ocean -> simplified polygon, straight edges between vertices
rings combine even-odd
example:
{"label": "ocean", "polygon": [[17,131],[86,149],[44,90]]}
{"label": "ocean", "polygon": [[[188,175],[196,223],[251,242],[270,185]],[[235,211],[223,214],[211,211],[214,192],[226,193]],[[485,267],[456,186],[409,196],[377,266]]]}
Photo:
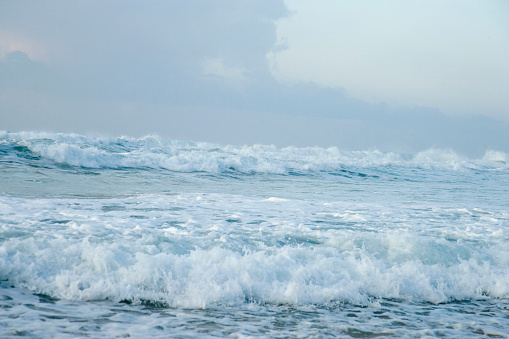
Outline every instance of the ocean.
{"label": "ocean", "polygon": [[313,147],[305,148],[258,145],[236,146],[173,140],[152,136],[141,138],[113,138],[39,132],[0,133],[0,337],[61,338],[160,338],[229,337],[233,338],[422,337],[509,337],[509,155],[496,150],[489,150],[480,158],[468,158],[451,150],[431,149],[413,154],[372,150],[358,151]]}

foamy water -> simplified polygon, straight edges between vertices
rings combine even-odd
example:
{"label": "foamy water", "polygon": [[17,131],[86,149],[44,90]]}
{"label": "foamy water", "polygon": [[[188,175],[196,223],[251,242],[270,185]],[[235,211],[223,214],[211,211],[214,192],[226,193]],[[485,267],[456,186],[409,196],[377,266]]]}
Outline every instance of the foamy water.
{"label": "foamy water", "polygon": [[447,150],[432,149],[414,155],[373,151],[346,152],[336,148],[278,148],[270,145],[234,146],[167,140],[155,137],[134,138],[97,138],[66,134],[0,132],[0,314],[1,336],[79,337],[251,336],[255,337],[366,336],[505,336],[509,331],[509,170],[506,153],[490,149],[480,159],[471,159]]}

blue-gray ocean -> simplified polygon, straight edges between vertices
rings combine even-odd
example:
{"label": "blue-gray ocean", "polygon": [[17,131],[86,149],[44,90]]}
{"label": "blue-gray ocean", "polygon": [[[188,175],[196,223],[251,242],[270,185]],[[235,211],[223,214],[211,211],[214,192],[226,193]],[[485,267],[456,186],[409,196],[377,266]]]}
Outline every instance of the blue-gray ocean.
{"label": "blue-gray ocean", "polygon": [[282,148],[266,145],[234,146],[171,140],[150,136],[142,138],[112,138],[38,132],[0,133],[0,337],[59,338],[275,337],[484,337],[509,337],[509,154],[491,149],[478,158],[468,158],[450,150],[432,149],[413,154],[376,151],[344,151],[339,148]]}

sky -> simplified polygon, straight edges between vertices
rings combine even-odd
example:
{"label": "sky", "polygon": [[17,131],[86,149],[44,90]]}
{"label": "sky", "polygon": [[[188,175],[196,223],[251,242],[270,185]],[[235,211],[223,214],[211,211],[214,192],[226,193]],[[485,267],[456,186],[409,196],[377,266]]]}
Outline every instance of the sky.
{"label": "sky", "polygon": [[509,152],[509,2],[502,0],[439,0],[335,1],[274,0],[106,1],[26,1],[0,0],[0,130],[15,131],[29,130],[116,136],[122,135],[138,137],[150,134],[172,139],[203,141],[225,144],[273,144],[280,147],[333,146],[347,150],[378,149],[384,151],[415,152],[431,148],[451,149],[469,155],[481,155],[488,149]]}

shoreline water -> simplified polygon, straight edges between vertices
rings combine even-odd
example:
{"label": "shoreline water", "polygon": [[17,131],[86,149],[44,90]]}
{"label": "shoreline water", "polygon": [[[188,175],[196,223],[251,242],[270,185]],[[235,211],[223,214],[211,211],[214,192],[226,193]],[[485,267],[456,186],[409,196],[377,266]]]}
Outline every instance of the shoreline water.
{"label": "shoreline water", "polygon": [[327,336],[438,336],[467,337],[485,335],[507,337],[509,310],[509,172],[505,153],[490,151],[481,159],[466,159],[448,151],[432,150],[412,155],[373,151],[355,152],[315,148],[278,148],[262,145],[238,147],[154,139],[91,138],[74,135],[35,133],[4,133],[0,138],[0,314],[0,330],[3,336],[67,337],[164,336],[298,337]]}

